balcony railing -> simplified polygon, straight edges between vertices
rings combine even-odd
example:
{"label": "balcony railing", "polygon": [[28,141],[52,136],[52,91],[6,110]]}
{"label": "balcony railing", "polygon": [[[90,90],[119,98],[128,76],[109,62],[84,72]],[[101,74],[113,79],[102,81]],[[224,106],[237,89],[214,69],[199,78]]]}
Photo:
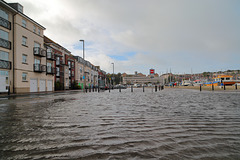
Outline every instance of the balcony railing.
{"label": "balcony railing", "polygon": [[11,30],[11,22],[10,22],[7,20],[1,17],[0,18],[0,26],[1,26],[7,29]]}
{"label": "balcony railing", "polygon": [[11,67],[11,62],[10,61],[0,60],[0,68],[5,69],[9,69],[10,71]]}
{"label": "balcony railing", "polygon": [[47,74],[55,74],[56,70],[55,72],[55,68],[51,67],[48,66],[47,69]]}
{"label": "balcony railing", "polygon": [[35,64],[33,65],[34,69],[34,72],[45,72],[46,70],[46,65],[39,64]]}
{"label": "balcony railing", "polygon": [[7,40],[0,38],[0,47],[1,47],[11,50],[11,42]]}
{"label": "balcony railing", "polygon": [[53,52],[47,52],[47,59],[50,60],[55,60],[55,57]]}
{"label": "balcony railing", "polygon": [[33,50],[34,55],[42,57],[46,57],[46,50],[43,49],[39,47],[34,47]]}

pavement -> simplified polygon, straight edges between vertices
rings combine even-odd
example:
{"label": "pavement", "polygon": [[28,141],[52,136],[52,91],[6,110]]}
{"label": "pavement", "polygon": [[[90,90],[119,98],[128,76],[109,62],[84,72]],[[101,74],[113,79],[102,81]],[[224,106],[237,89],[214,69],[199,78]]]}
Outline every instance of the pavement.
{"label": "pavement", "polygon": [[83,90],[62,90],[58,91],[53,91],[43,92],[39,92],[23,93],[19,93],[15,94],[17,93],[11,93],[9,96],[8,93],[0,93],[0,98],[4,98],[15,97],[21,97],[33,95],[45,95],[60,94],[64,94],[78,92],[83,92]]}

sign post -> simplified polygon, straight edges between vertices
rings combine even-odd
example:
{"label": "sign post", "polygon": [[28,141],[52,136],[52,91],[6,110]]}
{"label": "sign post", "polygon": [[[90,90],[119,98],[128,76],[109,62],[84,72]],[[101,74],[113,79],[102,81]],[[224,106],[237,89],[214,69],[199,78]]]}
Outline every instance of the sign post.
{"label": "sign post", "polygon": [[[154,69],[150,69],[150,78],[153,79],[154,78],[155,70]],[[152,87],[152,93],[153,91],[153,85]]]}

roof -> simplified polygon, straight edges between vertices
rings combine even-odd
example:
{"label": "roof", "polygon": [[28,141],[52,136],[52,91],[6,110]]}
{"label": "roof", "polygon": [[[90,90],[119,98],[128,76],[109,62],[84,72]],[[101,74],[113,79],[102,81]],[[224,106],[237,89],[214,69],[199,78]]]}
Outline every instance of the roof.
{"label": "roof", "polygon": [[69,53],[72,53],[70,51],[63,47],[59,44],[55,42],[46,36],[44,34],[44,43],[48,45],[52,44],[53,45],[64,50]]}

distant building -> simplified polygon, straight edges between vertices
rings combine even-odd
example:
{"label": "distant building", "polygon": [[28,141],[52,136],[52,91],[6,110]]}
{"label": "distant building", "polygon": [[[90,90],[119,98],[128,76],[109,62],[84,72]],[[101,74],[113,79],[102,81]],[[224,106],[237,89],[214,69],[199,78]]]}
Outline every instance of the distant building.
{"label": "distant building", "polygon": [[143,75],[145,74],[135,72],[135,74],[129,74],[129,75],[125,73],[122,74],[123,84],[146,84],[150,83],[155,84],[162,83],[162,79],[157,75],[159,74],[155,74],[152,79],[151,76],[147,75],[149,76]]}

